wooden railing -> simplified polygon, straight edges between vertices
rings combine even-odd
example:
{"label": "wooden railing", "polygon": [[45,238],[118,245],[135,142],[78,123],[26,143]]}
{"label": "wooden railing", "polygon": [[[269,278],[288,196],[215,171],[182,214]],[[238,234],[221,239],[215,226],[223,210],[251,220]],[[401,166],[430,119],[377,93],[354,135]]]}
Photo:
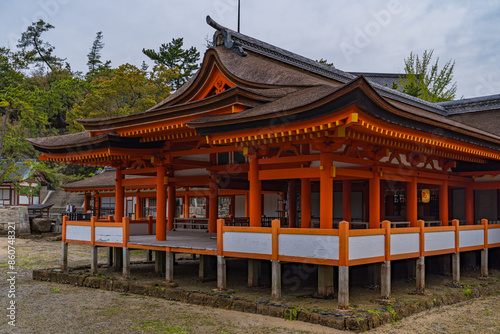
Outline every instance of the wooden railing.
{"label": "wooden railing", "polygon": [[381,229],[350,229],[350,223],[344,221],[339,223],[339,229],[323,229],[281,228],[279,220],[273,220],[272,227],[239,227],[225,226],[225,220],[221,218],[218,222],[218,255],[236,257],[343,266],[349,266],[410,258],[476,250],[495,247],[500,247],[500,224],[490,225],[484,218],[481,225],[460,225],[458,220],[454,220],[451,226],[426,226],[426,222],[419,220],[416,227],[403,227],[393,228],[390,221],[383,221]]}

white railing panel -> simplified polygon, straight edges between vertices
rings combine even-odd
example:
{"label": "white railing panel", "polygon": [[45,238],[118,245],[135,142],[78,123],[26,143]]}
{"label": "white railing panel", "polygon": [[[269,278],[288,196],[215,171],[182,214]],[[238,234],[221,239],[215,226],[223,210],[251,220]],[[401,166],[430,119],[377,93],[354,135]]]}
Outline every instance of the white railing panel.
{"label": "white railing panel", "polygon": [[223,251],[228,252],[248,253],[259,254],[265,254],[272,255],[272,234],[270,233],[237,232],[223,232]]}
{"label": "white railing panel", "polygon": [[385,256],[385,235],[369,235],[365,236],[353,236],[349,237],[349,260],[361,259],[374,257]]}
{"label": "white railing panel", "polygon": [[91,240],[91,226],[70,225],[66,225],[66,239],[70,240],[81,241],[86,241],[90,242]]}
{"label": "white railing panel", "polygon": [[113,227],[96,226],[95,229],[95,241],[98,242],[121,243],[123,243],[123,230],[121,226]]}
{"label": "white railing panel", "polygon": [[497,228],[493,229],[488,229],[488,244],[493,244],[500,243],[500,228]]}
{"label": "white railing panel", "polygon": [[279,256],[285,256],[302,257],[324,259],[339,260],[339,236],[319,235],[286,234],[279,234]]}
{"label": "white railing panel", "polygon": [[469,247],[473,246],[484,245],[484,230],[480,229],[482,230],[465,230],[459,231],[459,247]]}
{"label": "white railing panel", "polygon": [[455,248],[455,231],[441,231],[439,232],[426,232],[424,237],[425,241],[425,251],[432,251],[448,249]]}
{"label": "white railing panel", "polygon": [[419,252],[420,250],[420,242],[419,233],[406,233],[404,234],[391,234],[390,251],[391,255],[403,254]]}

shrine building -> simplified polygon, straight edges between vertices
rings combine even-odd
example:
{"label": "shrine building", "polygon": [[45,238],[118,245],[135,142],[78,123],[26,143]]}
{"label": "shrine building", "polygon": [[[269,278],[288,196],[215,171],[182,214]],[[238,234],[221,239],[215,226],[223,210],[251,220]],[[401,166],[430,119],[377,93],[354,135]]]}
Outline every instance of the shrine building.
{"label": "shrine building", "polygon": [[[164,263],[167,282],[174,278],[173,257],[175,253],[200,254],[200,267],[207,256],[218,257],[217,287],[226,289],[226,257],[248,258],[248,283],[258,285],[261,261],[272,261],[272,299],[281,299],[281,262],[318,264],[318,294],[325,296],[338,289],[338,308],[349,308],[349,267],[376,263],[381,273],[381,297],[390,299],[391,281],[391,261],[407,259],[414,261],[417,291],[425,290],[425,257],[445,255],[451,261],[452,281],[460,281],[460,253],[469,252],[480,255],[482,276],[488,276],[488,249],[500,247],[500,132],[497,125],[500,108],[500,95],[438,103],[430,103],[379,84],[368,76],[347,73],[226,28],[207,17],[207,21],[215,30],[212,47],[206,51],[200,69],[189,81],[165,100],[145,112],[118,117],[78,120],[85,132],[27,140],[41,153],[40,160],[109,168],[91,179],[64,185],[65,190],[85,193],[87,212],[93,212],[90,221],[63,221],[62,268],[67,269],[68,243],[87,244],[91,250],[91,271],[97,272],[97,247],[107,247],[115,252],[114,259],[122,265],[124,278],[130,276],[130,249],[145,249],[156,252],[156,259]],[[334,275],[333,267],[338,267],[338,276]]]}

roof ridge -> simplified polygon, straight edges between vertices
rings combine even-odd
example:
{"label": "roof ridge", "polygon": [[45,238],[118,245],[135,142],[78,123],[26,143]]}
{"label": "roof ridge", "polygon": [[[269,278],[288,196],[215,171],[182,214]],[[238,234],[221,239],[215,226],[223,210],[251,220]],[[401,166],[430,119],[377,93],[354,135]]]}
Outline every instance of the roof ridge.
{"label": "roof ridge", "polygon": [[214,47],[222,45],[236,52],[242,56],[246,55],[241,47],[255,52],[291,65],[296,65],[309,71],[345,83],[355,79],[355,76],[349,73],[327,65],[325,65],[311,59],[292,52],[240,33],[221,25],[216,22],[207,14],[207,23],[217,30],[214,35],[213,44]]}
{"label": "roof ridge", "polygon": [[[216,29],[213,39],[213,46],[224,46],[242,56],[247,56],[243,48],[276,60],[296,66],[322,76],[339,81],[345,84],[357,78],[357,76],[330,66],[322,64],[309,58],[305,57],[254,38],[237,32],[229,28],[223,26],[214,21],[209,15],[206,16],[207,23],[211,26]],[[373,82],[370,83],[376,91],[384,97],[389,98],[435,113],[442,115],[447,115],[446,111],[443,107],[398,91],[391,88],[388,88]]]}

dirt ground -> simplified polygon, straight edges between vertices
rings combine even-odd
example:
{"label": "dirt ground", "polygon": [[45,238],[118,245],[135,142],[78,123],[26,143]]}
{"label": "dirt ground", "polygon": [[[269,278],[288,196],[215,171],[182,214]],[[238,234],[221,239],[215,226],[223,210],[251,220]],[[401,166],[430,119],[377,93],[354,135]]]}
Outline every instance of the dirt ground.
{"label": "dirt ground", "polygon": [[[32,270],[39,268],[53,268],[59,265],[61,242],[44,239],[17,239],[15,244],[17,257],[16,270],[16,327],[9,326],[6,308],[10,300],[7,295],[8,287],[7,238],[0,238],[0,292],[0,304],[4,310],[0,328],[0,333],[335,333],[339,331],[312,324],[187,304],[149,297],[125,294],[32,280]],[[373,331],[379,333],[500,333],[500,296],[496,295],[424,312],[390,325],[386,325]],[[336,301],[313,298],[317,276],[312,266],[283,266],[283,304],[326,312],[335,310]],[[248,300],[265,300],[270,298],[269,270],[265,264],[262,269],[262,286],[258,288],[246,288],[246,262],[241,260],[230,260],[227,265],[229,293]],[[210,278],[203,280],[197,278],[198,260],[187,255],[178,259],[179,264],[174,269],[174,278],[182,289],[209,292],[217,286],[215,280]],[[361,286],[351,288],[351,304],[353,308],[377,310],[381,306],[370,302],[380,294],[378,288]],[[160,282],[164,275],[154,273],[154,263],[132,264],[132,280]],[[396,279],[393,284],[393,297],[402,300],[418,300],[426,297],[409,294],[415,283],[407,279]],[[89,246],[69,245],[69,266],[89,265],[90,260],[90,250]],[[445,275],[428,275],[427,286],[430,294],[440,295],[454,289],[444,284],[451,279]],[[98,274],[112,277],[120,275],[106,267],[106,251],[99,249],[101,267]],[[462,281],[471,286],[479,283],[477,270],[470,269],[463,272]],[[365,278],[367,269],[352,270],[351,278],[354,282]],[[132,262],[144,261],[146,257],[145,251],[132,251]],[[493,270],[493,279],[500,279],[500,272]],[[406,263],[394,264],[402,269],[407,267]]]}

